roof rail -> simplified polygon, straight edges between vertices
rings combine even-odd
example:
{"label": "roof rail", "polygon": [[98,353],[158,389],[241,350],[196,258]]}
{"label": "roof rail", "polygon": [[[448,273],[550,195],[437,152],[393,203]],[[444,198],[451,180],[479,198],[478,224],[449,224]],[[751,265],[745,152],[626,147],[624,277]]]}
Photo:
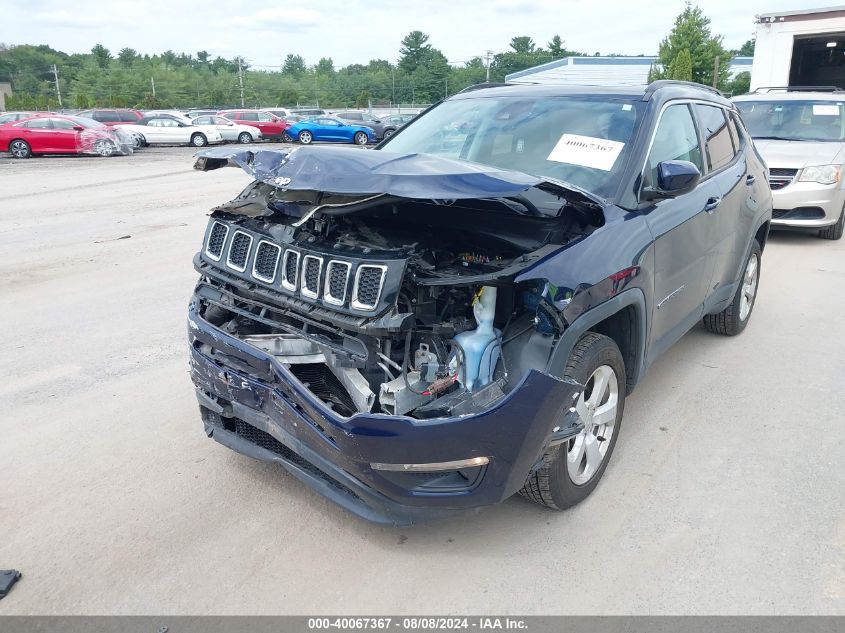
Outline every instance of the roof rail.
{"label": "roof rail", "polygon": [[472,85],[460,90],[457,94],[469,92],[476,90],[494,87],[500,87],[512,85],[513,84],[509,84],[500,82],[484,82]]}
{"label": "roof rail", "polygon": [[778,91],[789,92],[827,92],[838,93],[843,91],[840,87],[829,85],[827,86],[782,86],[760,87],[756,88],[752,93],[766,93]]}
{"label": "roof rail", "polygon": [[660,89],[674,86],[695,88],[709,91],[719,96],[723,96],[722,92],[715,88],[702,84],[688,81],[672,80],[657,80],[650,83],[646,88],[643,98],[644,101],[649,100],[653,93]]}

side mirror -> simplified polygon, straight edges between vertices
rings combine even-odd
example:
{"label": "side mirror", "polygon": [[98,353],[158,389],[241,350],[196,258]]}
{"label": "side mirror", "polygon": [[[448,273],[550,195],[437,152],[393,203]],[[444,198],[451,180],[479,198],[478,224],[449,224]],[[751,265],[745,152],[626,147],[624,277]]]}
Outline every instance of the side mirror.
{"label": "side mirror", "polygon": [[678,160],[668,160],[658,164],[657,168],[658,182],[653,186],[643,188],[641,197],[644,201],[677,197],[693,190],[701,178],[701,173],[696,165],[688,161]]}
{"label": "side mirror", "polygon": [[84,131],[85,128],[83,126],[79,125],[74,125],[73,128],[73,130],[78,131],[76,132]]}

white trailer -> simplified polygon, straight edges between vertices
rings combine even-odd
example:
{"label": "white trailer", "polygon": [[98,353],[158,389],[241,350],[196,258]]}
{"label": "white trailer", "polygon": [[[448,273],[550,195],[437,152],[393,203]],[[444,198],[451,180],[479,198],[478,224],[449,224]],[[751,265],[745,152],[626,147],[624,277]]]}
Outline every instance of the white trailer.
{"label": "white trailer", "polygon": [[752,69],[751,88],[798,86],[835,86],[845,89],[845,6],[830,7],[757,15],[755,51]]}

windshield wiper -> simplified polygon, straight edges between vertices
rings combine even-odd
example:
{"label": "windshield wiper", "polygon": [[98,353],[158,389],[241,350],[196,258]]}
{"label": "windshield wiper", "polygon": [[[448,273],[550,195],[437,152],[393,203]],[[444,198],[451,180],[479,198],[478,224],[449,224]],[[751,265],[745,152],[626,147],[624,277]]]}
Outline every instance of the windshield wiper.
{"label": "windshield wiper", "polygon": [[792,141],[800,141],[806,139],[791,138],[779,136],[752,136],[753,139],[758,140],[771,140]]}

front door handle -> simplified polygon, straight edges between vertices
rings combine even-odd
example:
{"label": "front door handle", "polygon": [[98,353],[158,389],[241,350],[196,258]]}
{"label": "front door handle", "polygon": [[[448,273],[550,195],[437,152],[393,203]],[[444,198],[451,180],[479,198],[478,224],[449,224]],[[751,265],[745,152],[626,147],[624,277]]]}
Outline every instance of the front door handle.
{"label": "front door handle", "polygon": [[721,201],[721,197],[713,196],[707,199],[707,201],[704,207],[704,211],[709,212],[713,212],[719,205]]}
{"label": "front door handle", "polygon": [[750,186],[750,185],[754,184],[754,183],[756,179],[754,175],[748,175],[746,179],[746,184]]}

